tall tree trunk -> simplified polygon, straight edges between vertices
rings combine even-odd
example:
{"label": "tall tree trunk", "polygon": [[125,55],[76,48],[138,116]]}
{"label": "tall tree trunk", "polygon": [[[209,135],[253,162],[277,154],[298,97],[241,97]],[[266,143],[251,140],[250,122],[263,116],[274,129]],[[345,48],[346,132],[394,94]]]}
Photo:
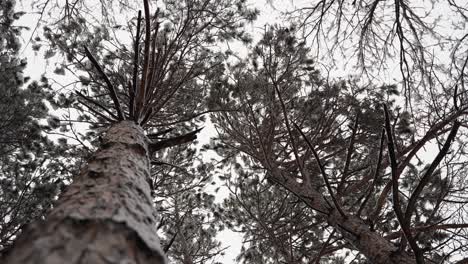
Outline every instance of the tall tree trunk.
{"label": "tall tree trunk", "polygon": [[160,247],[160,243],[155,231],[155,210],[153,209],[149,186],[146,180],[149,175],[148,141],[141,127],[130,121],[122,121],[111,126],[103,138],[103,143],[101,147],[90,160],[66,191],[59,199],[56,206],[50,213],[45,221],[33,223],[25,229],[3,261],[8,264],[19,263],[23,264],[34,263],[107,263],[148,263],[157,264],[166,262],[164,254]]}

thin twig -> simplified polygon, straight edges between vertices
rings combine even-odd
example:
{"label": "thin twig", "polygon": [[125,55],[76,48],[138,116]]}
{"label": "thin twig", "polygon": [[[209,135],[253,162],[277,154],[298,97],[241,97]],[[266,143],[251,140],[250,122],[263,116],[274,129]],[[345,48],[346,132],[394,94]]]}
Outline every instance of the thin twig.
{"label": "thin twig", "polygon": [[322,246],[319,252],[315,258],[314,264],[319,264],[320,262],[321,257],[324,255],[325,251],[325,250],[329,244],[336,231],[336,229],[333,229],[329,236],[325,242]]}
{"label": "thin twig", "polygon": [[[404,170],[408,165],[410,161],[423,146],[428,142],[437,136],[450,130],[450,129],[444,127],[449,124],[454,120],[464,113],[468,108],[466,105],[452,114],[448,117],[432,126],[421,139],[420,139],[406,147],[401,151],[401,155],[407,154],[403,161],[399,165],[397,173],[398,178]],[[374,219],[379,215],[385,203],[392,186],[392,182],[391,180],[386,183],[384,188],[381,192],[377,200],[377,204],[372,215]]]}
{"label": "thin twig", "polygon": [[177,235],[178,235],[179,231],[178,229],[177,231],[173,236],[169,242],[168,245],[167,244],[164,248],[164,252],[167,253],[170,248],[173,244],[175,240]]}
{"label": "thin twig", "polygon": [[422,253],[412,235],[409,227],[404,220],[404,216],[401,208],[399,196],[398,176],[397,174],[398,166],[396,157],[395,152],[395,146],[393,138],[392,127],[391,128],[389,113],[386,105],[384,104],[385,125],[385,129],[387,134],[387,141],[388,153],[390,161],[391,168],[392,182],[392,186],[393,208],[399,223],[404,235],[415,255],[417,264],[421,264],[424,263],[424,258]]}
{"label": "thin twig", "polygon": [[110,111],[105,107],[96,101],[86,96],[80,92],[79,91],[75,91],[76,94],[87,101],[97,106],[111,116],[115,121],[119,120],[117,116],[116,116]]}
{"label": "thin twig", "polygon": [[456,120],[448,136],[446,141],[436,157],[427,170],[414,191],[411,195],[406,208],[405,217],[405,221],[409,226],[412,214],[415,209],[415,205],[417,200],[423,189],[429,182],[431,176],[442,160],[447,153],[454,139],[461,124]]}
{"label": "thin twig", "polygon": [[380,170],[382,161],[384,143],[385,141],[385,129],[382,129],[380,143],[379,153],[376,167],[372,183],[366,196],[357,213],[357,216],[360,216],[361,212],[365,207],[366,204],[370,198],[379,175]]}
{"label": "thin twig", "polygon": [[168,128],[170,129],[166,129],[155,133],[149,134],[146,136],[150,139],[158,139],[159,137],[172,131],[175,128]]}
{"label": "thin twig", "polygon": [[300,133],[306,142],[309,148],[312,152],[315,158],[320,170],[325,182],[326,186],[334,204],[336,208],[342,216],[346,218],[346,214],[344,212],[341,208],[336,198],[333,193],[333,191],[329,182],[328,177],[325,171],[325,169],[319,158],[318,154],[315,150],[308,138],[306,136],[298,126],[297,124],[293,123],[295,127]]}
{"label": "thin twig", "polygon": [[[159,28],[159,24],[157,21],[159,14],[159,9],[158,7],[154,16],[156,21],[156,24],[153,35],[151,47],[151,58],[149,72],[149,80],[147,85],[151,87],[152,87],[153,83],[155,68],[157,66],[156,61],[156,46],[158,35]],[[146,95],[148,98],[155,88],[151,88],[146,90]]]}
{"label": "thin twig", "polygon": [[129,110],[131,119],[132,118],[134,118],[135,108],[134,110],[135,102],[135,95],[137,88],[138,67],[139,65],[139,44],[140,40],[141,18],[141,9],[138,13],[137,28],[135,39],[134,48],[133,74],[132,81],[132,86],[129,92],[130,97]]}
{"label": "thin twig", "polygon": [[151,24],[149,6],[149,0],[144,0],[145,24],[144,60],[143,69],[140,85],[136,92],[136,102],[135,121],[140,122],[141,115],[144,111],[145,100],[146,96],[146,91],[148,79],[148,71],[150,60],[150,55],[151,33]]}
{"label": "thin twig", "polygon": [[349,167],[354,145],[356,133],[358,128],[359,117],[359,113],[357,113],[353,128],[352,134],[349,142],[349,146],[347,152],[347,154],[343,171],[341,179],[337,189],[338,193],[338,196],[341,196],[343,190],[344,184],[348,175]]}
{"label": "thin twig", "polygon": [[197,137],[198,132],[199,132],[204,128],[200,128],[196,130],[183,135],[174,137],[167,139],[162,140],[154,143],[150,143],[149,147],[150,149],[150,153],[154,153],[156,151],[166,148],[190,142],[196,139]]}
{"label": "thin twig", "polygon": [[113,120],[97,111],[90,106],[85,103],[82,101],[78,100],[78,102],[82,104],[88,108],[90,112],[91,111],[94,114],[101,117],[107,121],[112,124],[113,122],[114,124],[115,120]]}
{"label": "thin twig", "polygon": [[289,119],[287,113],[285,104],[280,93],[278,85],[271,74],[270,72],[270,77],[273,83],[273,85],[278,96],[281,106],[282,111],[285,121],[285,123],[291,143],[296,162],[302,177],[305,184],[309,185],[310,188],[312,188],[312,183],[310,177],[311,176],[306,175],[306,173],[303,167],[302,161],[299,156],[297,145],[292,134],[292,131],[290,127]]}
{"label": "thin twig", "polygon": [[[419,226],[411,228],[412,233],[413,232],[424,232],[428,231],[429,232],[434,232],[435,230],[439,230],[460,229],[467,229],[468,227],[468,223],[462,223],[460,224],[438,224],[422,226]],[[385,236],[385,238],[390,240],[398,238],[401,234],[400,230],[397,232],[393,232]]]}
{"label": "thin twig", "polygon": [[145,115],[144,117],[140,123],[140,126],[144,126],[150,119],[152,116],[153,112],[153,108],[149,107],[147,111],[146,110]]}

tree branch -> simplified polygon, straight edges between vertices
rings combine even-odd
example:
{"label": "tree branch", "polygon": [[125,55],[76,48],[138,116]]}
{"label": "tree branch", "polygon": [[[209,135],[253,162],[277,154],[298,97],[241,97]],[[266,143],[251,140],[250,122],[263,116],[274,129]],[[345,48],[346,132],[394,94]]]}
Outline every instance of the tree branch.
{"label": "tree branch", "polygon": [[346,214],[344,212],[341,208],[336,198],[333,193],[333,191],[329,182],[328,177],[325,171],[325,169],[319,158],[318,154],[315,150],[311,143],[306,136],[298,126],[297,124],[293,123],[295,127],[300,133],[306,142],[310,150],[312,151],[317,163],[319,167],[329,193],[336,208],[343,217],[346,218]]}
{"label": "tree branch", "polygon": [[423,189],[429,182],[430,178],[437,167],[443,158],[447,153],[455,137],[460,126],[460,122],[456,121],[455,122],[448,136],[446,141],[436,157],[427,170],[409,199],[405,214],[405,222],[409,225],[411,221],[412,214],[415,209],[416,202],[420,195]]}
{"label": "tree branch", "polygon": [[134,53],[133,78],[132,82],[133,82],[129,92],[130,100],[129,107],[130,117],[134,118],[134,111],[135,111],[134,107],[135,103],[135,95],[137,88],[138,67],[139,65],[139,44],[140,40],[141,20],[141,9],[138,13],[137,28],[135,39]]}
{"label": "tree branch", "polygon": [[341,196],[343,190],[344,184],[348,175],[349,167],[352,154],[355,140],[356,133],[358,128],[359,117],[359,113],[357,113],[353,128],[351,137],[350,139],[345,162],[341,179],[337,189],[338,195],[339,196]]}
{"label": "tree branch", "polygon": [[366,196],[357,213],[357,216],[360,216],[361,212],[365,207],[366,204],[370,198],[377,180],[381,166],[382,161],[384,144],[385,140],[385,129],[382,129],[380,143],[379,153],[376,168],[374,172],[374,175],[372,183]]}
{"label": "tree branch", "polygon": [[170,248],[173,244],[179,232],[178,230],[173,236],[169,242],[168,245],[165,246],[163,250],[164,250],[165,253],[167,253]]}
{"label": "tree branch", "polygon": [[112,99],[119,118],[118,120],[125,120],[124,116],[123,115],[120,103],[115,89],[108,77],[100,66],[87,47],[86,46],[84,47],[86,55],[104,79],[108,87],[109,92]]}
{"label": "tree branch", "polygon": [[146,95],[146,90],[148,83],[147,84],[148,78],[148,71],[150,59],[151,30],[151,26],[149,6],[149,0],[144,0],[145,24],[144,60],[143,69],[140,86],[136,91],[136,102],[135,121],[140,122],[140,116],[142,112],[144,112],[145,101]]}
{"label": "tree branch", "polygon": [[270,78],[272,82],[280,102],[281,107],[282,111],[285,121],[285,123],[291,143],[296,162],[302,177],[305,184],[309,185],[310,188],[312,188],[312,183],[310,177],[305,171],[301,160],[299,156],[297,145],[294,138],[292,134],[292,131],[290,127],[289,119],[287,113],[285,104],[283,100],[277,83],[270,72]]}
{"label": "tree branch", "polygon": [[183,135],[170,138],[159,141],[154,143],[150,143],[149,147],[150,149],[150,153],[153,153],[162,149],[190,142],[196,139],[197,137],[198,132],[199,132],[204,128],[200,128],[196,130]]}
{"label": "tree branch", "polygon": [[166,129],[155,133],[149,134],[146,136],[150,139],[157,139],[162,135],[166,134],[172,131],[175,128],[168,128],[170,129]]}
{"label": "tree branch", "polygon": [[97,116],[98,116],[102,118],[112,124],[113,122],[114,124],[115,120],[113,120],[103,114],[102,114],[94,109],[90,106],[83,102],[79,100],[77,101],[87,107],[89,111],[90,111]]}
{"label": "tree branch", "polygon": [[[411,229],[412,232],[420,232],[440,230],[457,229],[467,229],[468,227],[468,223],[464,223],[462,224],[440,224],[423,226],[419,226],[412,228]],[[389,240],[398,238],[401,234],[400,230],[399,232],[394,232],[389,234],[384,237]]]}
{"label": "tree branch", "polygon": [[[437,123],[430,128],[422,138],[408,146],[401,151],[401,155],[408,153],[404,159],[399,165],[397,175],[399,177],[411,160],[422,147],[428,142],[435,137],[450,130],[444,127],[449,124],[454,120],[461,115],[466,111],[468,107],[466,106],[461,108],[443,120]],[[373,219],[377,218],[386,201],[389,191],[390,193],[392,181],[390,180],[386,185],[379,196],[377,204],[373,213],[372,214]],[[387,165],[383,166],[386,167]]]}
{"label": "tree branch", "polygon": [[116,116],[110,111],[105,107],[99,103],[86,96],[80,92],[79,91],[75,91],[76,94],[87,101],[97,106],[110,115],[111,117],[117,121],[118,120],[119,120],[117,116]]}
{"label": "tree branch", "polygon": [[320,263],[320,260],[323,255],[325,255],[325,250],[329,244],[336,231],[336,229],[333,229],[331,233],[329,235],[327,239],[323,244],[322,247],[317,255],[314,259],[316,260],[314,261],[313,262],[313,263],[318,264]]}
{"label": "tree branch", "polygon": [[392,127],[391,128],[389,113],[386,105],[384,104],[385,125],[385,129],[387,134],[387,141],[388,153],[390,161],[392,178],[393,208],[399,223],[404,235],[410,246],[415,255],[417,264],[424,264],[424,258],[422,253],[412,235],[409,226],[404,220],[404,216],[401,208],[399,196],[398,176],[397,173],[398,167],[397,160],[395,154],[395,146],[393,138]]}

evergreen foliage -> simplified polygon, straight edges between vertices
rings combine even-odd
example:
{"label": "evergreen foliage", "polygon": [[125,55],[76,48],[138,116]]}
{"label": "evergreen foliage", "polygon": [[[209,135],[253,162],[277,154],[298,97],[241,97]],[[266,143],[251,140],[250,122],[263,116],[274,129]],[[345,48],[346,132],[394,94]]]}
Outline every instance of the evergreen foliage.
{"label": "evergreen foliage", "polygon": [[15,25],[15,21],[24,13],[15,12],[15,1],[9,1],[0,2],[0,130],[0,247],[2,251],[7,249],[18,234],[22,227],[32,220],[42,217],[52,205],[53,201],[64,186],[63,182],[69,175],[68,151],[66,145],[55,145],[45,134],[53,130],[53,126],[44,125],[44,120],[53,119],[49,114],[45,99],[53,93],[46,78],[28,83],[29,78],[22,74],[28,62],[19,56],[21,27]]}
{"label": "evergreen foliage", "polygon": [[[170,263],[217,263],[225,251],[219,232],[229,228],[243,236],[244,242],[236,261],[242,263],[455,263],[467,249],[466,180],[466,118],[467,108],[465,82],[467,76],[466,35],[460,33],[468,20],[467,5],[448,0],[448,8],[454,17],[445,19],[434,14],[443,1],[432,1],[425,14],[419,12],[415,4],[404,1],[311,1],[309,6],[285,13],[288,22],[266,26],[259,40],[254,43],[245,26],[261,14],[244,0],[110,1],[77,0],[52,3],[47,0],[33,0],[41,15],[30,46],[47,60],[56,62],[57,67],[39,80],[31,81],[22,75],[27,63],[20,54],[22,28],[14,23],[25,13],[15,11],[15,0],[0,1],[0,250],[5,253],[25,225],[35,219],[43,219],[81,166],[102,144],[100,134],[114,123],[130,120],[143,128],[150,142],[151,176],[146,180],[150,184],[153,205],[160,214],[155,229]],[[338,59],[356,65],[349,77],[334,79],[325,70]],[[198,148],[191,146],[204,124],[213,125],[217,133],[210,143]],[[390,84],[378,76],[393,66],[396,61],[400,79]],[[241,45],[249,51],[245,57],[238,56],[228,47],[233,44]],[[71,84],[58,84],[50,80],[58,75],[73,79]],[[454,33],[452,38],[439,30],[448,21]],[[449,52],[450,61],[436,57]]]}

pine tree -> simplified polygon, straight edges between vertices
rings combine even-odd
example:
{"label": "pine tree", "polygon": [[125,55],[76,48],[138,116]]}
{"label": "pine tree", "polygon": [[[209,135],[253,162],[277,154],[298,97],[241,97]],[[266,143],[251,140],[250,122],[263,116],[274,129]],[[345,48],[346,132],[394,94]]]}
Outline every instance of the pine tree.
{"label": "pine tree", "polygon": [[[223,176],[229,180],[233,195],[226,201],[229,219],[236,225],[240,225],[247,241],[239,260],[245,263],[290,263],[327,261],[340,264],[348,254],[356,255],[355,260],[364,263],[422,263],[424,259],[440,261],[448,234],[442,230],[449,228],[462,228],[457,222],[447,226],[438,224],[444,219],[444,210],[439,210],[444,198],[456,194],[457,190],[436,169],[447,154],[460,126],[457,120],[467,106],[461,104],[442,117],[437,117],[425,112],[414,114],[413,121],[420,123],[430,120],[431,128],[416,140],[414,131],[395,132],[394,125],[408,123],[395,121],[406,116],[397,104],[394,85],[360,87],[354,80],[329,81],[317,71],[305,43],[297,39],[293,27],[275,27],[266,30],[263,37],[247,59],[233,66],[212,83],[212,105],[235,110],[217,113],[212,117],[220,136],[213,147],[223,158],[224,168],[234,168],[235,173]],[[412,163],[414,156],[423,146],[436,137],[440,137],[440,150],[432,163],[422,170]],[[403,193],[389,200],[387,194]],[[443,167],[459,166],[448,162]],[[453,173],[449,178],[462,176]]]}
{"label": "pine tree", "polygon": [[[110,126],[102,137],[100,146],[61,196],[45,221],[40,221],[28,226],[5,257],[5,263],[77,263],[84,262],[89,263],[114,262],[125,260],[146,263],[164,263],[166,258],[156,233],[156,219],[150,187],[150,157],[160,150],[189,142],[195,139],[199,129],[173,137],[160,139],[170,127],[201,115],[194,111],[203,110],[196,98],[203,98],[203,88],[198,81],[213,69],[222,65],[222,57],[205,46],[213,41],[244,37],[239,21],[255,18],[256,11],[251,11],[246,8],[243,1],[210,2],[188,1],[182,3],[170,1],[166,3],[167,13],[156,11],[154,15],[149,12],[150,1],[144,1],[144,20],[141,11],[136,19],[136,32],[131,54],[123,48],[101,59],[99,38],[90,37],[81,42],[78,38],[72,45],[66,38],[83,29],[72,23],[65,24],[58,29],[65,31],[64,35],[52,33],[52,29],[45,28],[45,37],[75,62],[77,70],[88,70],[91,81],[82,80],[91,87],[91,93],[76,91],[76,95],[72,97],[81,103],[81,110],[89,112],[82,116],[82,120],[96,120],[95,124],[106,124]],[[106,34],[106,28],[97,27],[96,36]],[[85,55],[88,61],[83,64],[79,54]],[[118,59],[120,63],[111,65],[110,61]],[[187,102],[188,96],[194,96],[193,101]],[[117,53],[121,53],[123,57],[116,57]],[[106,96],[99,96],[104,91]]]}
{"label": "pine tree", "polygon": [[[15,1],[1,1],[0,6],[0,118],[0,247],[1,252],[7,250],[22,228],[29,222],[37,218],[43,217],[46,211],[49,210],[55,197],[64,185],[63,181],[68,177],[70,167],[59,162],[66,160],[68,151],[66,146],[56,145],[44,135],[53,130],[54,117],[49,114],[45,101],[51,94],[51,88],[46,79],[28,83],[29,78],[24,76],[23,72],[27,64],[26,59],[20,58],[19,53],[21,47],[19,37],[23,28],[14,24],[22,16],[23,12],[15,12]],[[39,122],[47,119],[50,125],[43,125]]]}

